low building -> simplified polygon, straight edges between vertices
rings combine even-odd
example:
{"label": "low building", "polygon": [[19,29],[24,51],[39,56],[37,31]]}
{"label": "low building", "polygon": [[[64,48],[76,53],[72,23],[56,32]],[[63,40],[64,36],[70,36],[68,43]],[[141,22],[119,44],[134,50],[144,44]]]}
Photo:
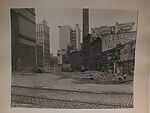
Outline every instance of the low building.
{"label": "low building", "polygon": [[58,57],[53,55],[51,52],[50,59],[50,66],[53,68],[57,67],[58,63]]}
{"label": "low building", "polygon": [[136,41],[132,41],[132,42],[127,43],[121,46],[120,55],[120,60],[122,64],[123,69],[123,73],[125,73],[133,75],[135,62],[135,49]]}
{"label": "low building", "polygon": [[74,51],[72,52],[71,52],[69,56],[69,60],[70,68],[74,70],[78,70],[77,71],[81,70],[81,69],[83,62],[83,55],[82,51]]}
{"label": "low building", "polygon": [[[121,45],[120,44],[118,45],[114,48],[110,50],[108,50],[104,52],[102,52],[102,56],[101,59],[102,57],[101,61],[101,65],[102,65],[101,69],[103,72],[107,72],[116,73],[116,69],[114,68],[116,68],[116,64],[120,64],[120,49]],[[119,68],[119,65],[118,66]]]}
{"label": "low building", "polygon": [[64,61],[63,60],[64,56],[66,56],[67,52],[67,51],[63,49],[64,50],[58,50],[57,53],[58,61],[58,65],[62,65]]}
{"label": "low building", "polygon": [[106,72],[121,73],[125,73],[131,75],[133,75],[134,70],[135,56],[135,41],[131,41],[131,42],[124,44],[123,45],[119,44],[114,48],[110,50],[108,50],[102,53],[102,66],[101,70]]}

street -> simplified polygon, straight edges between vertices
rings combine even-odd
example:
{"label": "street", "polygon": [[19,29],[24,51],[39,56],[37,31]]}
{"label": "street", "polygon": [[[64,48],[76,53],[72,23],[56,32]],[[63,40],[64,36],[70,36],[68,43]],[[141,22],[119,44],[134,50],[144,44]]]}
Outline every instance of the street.
{"label": "street", "polygon": [[77,91],[77,90],[81,91],[96,92],[102,93],[103,92],[109,92],[126,93],[133,93],[133,83],[127,84],[91,84],[93,83],[83,84],[75,83],[74,84],[73,79],[61,79],[61,77],[51,73],[33,73],[31,74],[13,74],[12,76],[12,80],[11,82],[12,86],[20,86],[37,87],[45,87],[55,89],[73,90]]}
{"label": "street", "polygon": [[132,87],[132,83],[128,84],[98,84],[80,84],[72,82],[72,79],[60,79],[60,77],[50,73],[46,73],[46,74],[43,73],[39,74],[36,73],[32,74],[13,74],[12,77],[12,90],[11,88],[12,107],[17,107],[21,106],[28,107],[33,107],[56,108],[77,109],[75,108],[85,109],[90,108],[94,109],[123,108],[132,108],[133,106],[133,98]]}

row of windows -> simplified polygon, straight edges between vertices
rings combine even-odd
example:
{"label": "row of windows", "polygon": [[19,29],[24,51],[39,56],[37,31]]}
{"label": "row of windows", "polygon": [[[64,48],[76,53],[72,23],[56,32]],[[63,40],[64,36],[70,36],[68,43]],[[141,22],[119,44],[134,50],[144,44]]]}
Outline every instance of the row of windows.
{"label": "row of windows", "polygon": [[42,25],[37,25],[36,30],[36,32],[41,32],[42,31],[48,33],[49,33],[49,27]]}

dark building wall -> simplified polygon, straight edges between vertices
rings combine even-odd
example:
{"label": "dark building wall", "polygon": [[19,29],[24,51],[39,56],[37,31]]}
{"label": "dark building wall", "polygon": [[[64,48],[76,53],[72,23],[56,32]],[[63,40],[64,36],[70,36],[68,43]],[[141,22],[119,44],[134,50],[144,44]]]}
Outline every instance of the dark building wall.
{"label": "dark building wall", "polygon": [[17,56],[19,56],[20,60],[21,71],[34,71],[35,67],[35,59],[36,61],[35,56],[35,47],[33,46],[29,46],[25,44],[20,44],[19,51],[18,49]]}
{"label": "dark building wall", "polygon": [[16,54],[18,52],[16,52],[19,47],[20,46],[16,43],[20,43],[19,42],[18,34],[19,30],[18,26],[19,28],[18,23],[18,14],[14,12],[13,11],[11,8],[11,53],[12,67],[12,71],[15,71],[17,67],[16,60],[17,59]]}
{"label": "dark building wall", "polygon": [[69,60],[70,66],[73,70],[80,70],[81,69],[83,58],[82,60],[83,56],[83,53],[80,51],[75,51],[71,53],[70,53],[69,57],[70,61]]}
{"label": "dark building wall", "polygon": [[36,45],[36,66],[39,67],[43,67],[44,66],[43,61],[43,47],[39,45]]}
{"label": "dark building wall", "polygon": [[83,46],[82,50],[83,54],[83,64],[86,68],[87,69],[91,68],[91,35],[90,34],[88,35],[83,39],[83,43],[82,48]]}
{"label": "dark building wall", "polygon": [[94,39],[91,43],[91,68],[94,70],[101,70],[101,61],[102,47],[102,42],[101,38],[98,37]]}
{"label": "dark building wall", "polygon": [[56,67],[58,63],[58,59],[57,56],[51,56],[50,59],[50,63],[51,67]]}
{"label": "dark building wall", "polygon": [[34,10],[32,11],[22,8],[24,9],[11,9],[11,45],[12,63],[12,71],[24,71],[33,72],[35,68],[36,61],[35,54],[35,14]]}

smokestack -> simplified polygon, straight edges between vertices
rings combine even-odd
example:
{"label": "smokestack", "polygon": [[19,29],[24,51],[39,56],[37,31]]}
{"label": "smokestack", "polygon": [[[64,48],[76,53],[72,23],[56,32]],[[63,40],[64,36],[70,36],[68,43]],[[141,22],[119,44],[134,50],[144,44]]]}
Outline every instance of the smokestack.
{"label": "smokestack", "polygon": [[89,33],[89,9],[87,8],[83,8],[83,40]]}

